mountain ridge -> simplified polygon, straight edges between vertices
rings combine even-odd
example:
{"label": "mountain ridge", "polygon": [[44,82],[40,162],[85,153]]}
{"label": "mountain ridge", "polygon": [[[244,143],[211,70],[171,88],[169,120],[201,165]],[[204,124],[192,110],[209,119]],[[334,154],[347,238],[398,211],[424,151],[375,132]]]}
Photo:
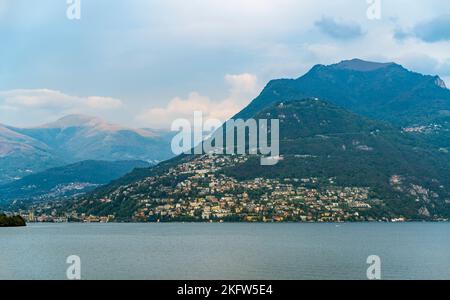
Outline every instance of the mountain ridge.
{"label": "mountain ridge", "polygon": [[341,61],[340,63],[329,65],[330,68],[343,69],[347,69],[355,71],[366,72],[374,71],[380,69],[389,67],[394,65],[398,66],[400,66],[394,63],[394,62],[382,63],[367,61],[355,58],[355,59]]}
{"label": "mountain ridge", "polygon": [[126,160],[143,160],[154,164],[169,158],[173,156],[170,148],[171,132],[146,129],[134,129],[119,125],[109,123],[99,118],[82,115],[70,115],[40,126],[25,128],[20,128],[6,125],[0,127],[0,172],[0,184],[14,181],[34,172],[40,172],[50,168],[86,160],[105,160],[109,161]]}
{"label": "mountain ridge", "polygon": [[[269,82],[258,97],[253,100],[246,108],[237,114],[234,118],[249,118],[271,103],[279,101],[287,101],[297,98],[311,98],[315,97],[323,99],[356,113],[379,120],[387,121],[399,126],[427,123],[442,119],[441,110],[450,110],[450,90],[444,88],[445,84],[439,76],[423,75],[419,73],[409,71],[400,65],[393,63],[375,63],[354,59],[327,66],[323,65],[315,65],[305,74],[295,79],[277,79]],[[350,64],[365,64],[364,70],[372,66],[370,71],[351,70],[353,69],[345,67]],[[427,116],[423,111],[423,105],[429,105],[428,110],[433,112]],[[374,69],[373,64],[379,66]]]}
{"label": "mountain ridge", "polygon": [[149,169],[138,169],[82,197],[59,203],[60,213],[67,211],[100,216],[111,215],[118,221],[200,221],[209,220],[232,221],[280,221],[340,221],[447,220],[450,216],[450,157],[441,143],[431,142],[430,135],[438,141],[446,135],[445,127],[450,116],[450,92],[439,82],[438,77],[412,72],[395,63],[375,63],[352,59],[331,66],[317,65],[304,75],[296,79],[271,80],[258,97],[233,118],[280,119],[280,158],[276,166],[260,166],[259,156],[245,155],[181,155]]}
{"label": "mountain ridge", "polygon": [[[171,207],[177,203],[196,202],[199,197],[244,199],[247,192],[244,187],[263,180],[279,185],[272,194],[264,195],[270,203],[278,201],[275,195],[277,188],[284,188],[276,182],[299,180],[312,183],[300,185],[296,188],[329,193],[339,189],[338,195],[352,189],[361,199],[359,204],[362,208],[356,220],[375,220],[381,215],[388,219],[403,218],[419,220],[447,217],[450,212],[446,199],[450,200],[450,163],[447,155],[421,147],[421,141],[388,124],[363,117],[319,99],[307,98],[284,103],[276,103],[257,114],[254,118],[280,118],[280,143],[281,159],[276,166],[261,166],[258,156],[249,155],[240,157],[221,155],[182,155],[150,169],[137,170],[73,202],[66,202],[65,210],[97,215],[116,215],[117,220],[130,221],[144,220],[149,207],[166,204]],[[255,189],[253,203],[257,203],[262,195]],[[341,208],[347,213],[354,211],[343,203]],[[217,188],[203,194],[207,186],[217,186]],[[179,220],[195,220],[186,215],[181,215]],[[226,186],[233,186],[224,193],[221,189]],[[149,219],[154,220],[153,214]]]}

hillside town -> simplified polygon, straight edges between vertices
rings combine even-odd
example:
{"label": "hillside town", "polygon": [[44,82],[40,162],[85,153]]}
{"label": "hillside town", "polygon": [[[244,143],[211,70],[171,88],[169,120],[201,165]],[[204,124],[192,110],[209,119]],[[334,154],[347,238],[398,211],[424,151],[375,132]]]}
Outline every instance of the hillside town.
{"label": "hillside town", "polygon": [[[247,156],[230,156],[204,155],[173,167],[162,175],[149,177],[136,183],[119,187],[105,197],[97,201],[87,198],[75,200],[68,206],[67,201],[36,204],[28,210],[20,212],[28,221],[43,222],[107,222],[122,221],[145,222],[334,222],[357,221],[406,221],[402,216],[375,218],[370,212],[373,207],[383,207],[383,201],[372,197],[370,189],[366,187],[346,187],[338,186],[331,177],[325,183],[317,178],[257,178],[249,180],[238,180],[225,174],[224,170],[233,165],[245,163]],[[125,200],[134,205],[127,220],[113,212],[106,215],[94,213],[94,211],[108,211],[108,207]]]}

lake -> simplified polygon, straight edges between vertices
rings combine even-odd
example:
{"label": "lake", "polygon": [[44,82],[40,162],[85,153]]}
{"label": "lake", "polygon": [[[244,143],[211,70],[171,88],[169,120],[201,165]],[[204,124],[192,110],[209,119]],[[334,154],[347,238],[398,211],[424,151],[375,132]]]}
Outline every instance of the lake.
{"label": "lake", "polygon": [[0,228],[0,279],[66,279],[66,271],[69,266],[65,261],[69,255],[78,255],[81,259],[81,269],[82,279],[366,279],[367,257],[374,254],[381,258],[382,279],[450,279],[450,223],[414,223],[392,224],[382,223],[326,224],[202,224],[32,224],[25,228]]}

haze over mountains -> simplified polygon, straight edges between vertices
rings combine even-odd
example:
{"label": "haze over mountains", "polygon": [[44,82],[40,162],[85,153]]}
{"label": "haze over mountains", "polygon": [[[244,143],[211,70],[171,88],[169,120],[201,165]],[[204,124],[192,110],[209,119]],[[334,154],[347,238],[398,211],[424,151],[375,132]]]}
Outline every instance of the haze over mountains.
{"label": "haze over mountains", "polygon": [[[215,198],[232,194],[237,200],[251,196],[242,194],[246,185],[254,186],[256,180],[266,179],[283,180],[305,180],[316,184],[307,188],[325,189],[328,194],[334,189],[346,190],[355,188],[359,191],[368,189],[368,204],[371,209],[363,211],[368,219],[380,219],[384,217],[406,217],[410,219],[436,219],[450,216],[450,158],[448,151],[450,108],[450,92],[438,76],[427,76],[412,72],[394,63],[373,63],[355,59],[328,66],[316,65],[305,75],[295,80],[282,79],[271,81],[257,98],[234,118],[280,118],[280,149],[283,159],[275,166],[260,166],[257,157],[246,157],[241,160],[212,159],[208,156],[181,156],[150,169],[137,170],[81,199],[66,203],[66,209],[95,214],[115,214],[126,220],[142,220],[148,208],[165,202],[161,199],[166,198],[168,207],[175,204],[169,199],[179,199],[180,203],[194,201],[200,195],[208,195]],[[236,187],[223,196],[219,189],[202,187],[220,185]],[[272,196],[261,191],[252,191],[256,196],[255,201]],[[198,170],[207,169],[204,181]],[[148,206],[140,209],[143,200]],[[152,199],[159,200],[153,204]]]}
{"label": "haze over mountains", "polygon": [[151,167],[149,163],[142,161],[98,161],[88,160],[60,167],[54,168],[41,172],[29,175],[23,178],[4,185],[0,186],[0,203],[8,204],[15,203],[15,206],[24,205],[34,202],[50,201],[56,199],[63,199],[92,190],[97,187],[108,183],[130,172],[136,168],[146,168]]}
{"label": "haze over mountains", "polygon": [[0,184],[14,181],[32,173],[43,171],[52,168],[86,160],[102,160],[107,161],[130,160],[141,160],[154,164],[171,157],[170,142],[172,133],[147,129],[133,129],[110,123],[98,118],[80,115],[70,115],[48,124],[32,128],[17,128],[5,125],[0,125]]}

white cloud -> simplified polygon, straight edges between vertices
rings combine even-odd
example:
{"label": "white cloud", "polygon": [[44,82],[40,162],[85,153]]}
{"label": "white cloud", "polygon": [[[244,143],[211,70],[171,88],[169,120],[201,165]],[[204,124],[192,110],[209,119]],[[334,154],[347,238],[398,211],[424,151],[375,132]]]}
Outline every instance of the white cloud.
{"label": "white cloud", "polygon": [[18,90],[0,91],[0,102],[12,107],[24,108],[47,109],[83,109],[87,107],[97,109],[113,109],[118,108],[123,105],[121,100],[108,97],[91,96],[89,97],[81,97],[68,95],[58,91],[46,89],[16,89]]}
{"label": "white cloud", "polygon": [[[57,117],[60,117],[67,114],[79,113],[84,114],[99,114],[99,113],[120,108],[124,105],[121,100],[110,97],[90,96],[84,97],[69,95],[59,91],[47,89],[15,89],[17,90],[0,91],[0,114],[2,117],[2,122],[7,122],[11,119],[14,125],[26,126],[33,125],[28,123],[37,120],[52,120]],[[14,120],[21,120],[21,124],[17,124]],[[13,118],[13,116],[20,116],[20,118]]]}
{"label": "white cloud", "polygon": [[244,74],[232,75],[228,74],[225,76],[225,80],[231,87],[231,92],[234,93],[253,93],[257,92],[258,87],[257,82],[257,78],[255,75],[247,73],[242,73]]}
{"label": "white cloud", "polygon": [[110,97],[109,97],[90,96],[85,99],[85,103],[90,107],[96,109],[113,109],[120,108],[123,104],[121,100]]}
{"label": "white cloud", "polygon": [[[246,70],[256,75],[262,84],[274,78],[292,78],[300,76],[315,64],[332,64],[344,59],[358,58],[381,61],[395,61],[413,70],[441,75],[449,82],[450,72],[447,62],[450,58],[450,42],[445,40],[429,43],[414,36],[399,40],[392,35],[400,30],[410,32],[419,24],[435,19],[450,9],[450,1],[437,0],[417,1],[412,6],[409,0],[382,1],[382,19],[375,21],[368,20],[366,14],[368,5],[366,0],[342,0],[338,1],[320,0],[183,0],[147,1],[135,0],[111,2],[105,11],[105,1],[86,1],[84,11],[98,17],[84,19],[80,32],[72,30],[73,24],[64,18],[65,3],[54,5],[55,0],[40,1],[36,4],[26,0],[0,0],[0,20],[6,29],[3,39],[8,46],[2,48],[0,78],[5,90],[19,86],[55,86],[63,90],[75,90],[78,94],[93,91],[98,94],[106,90],[113,94],[121,95],[127,101],[127,110],[111,110],[111,119],[122,123],[137,121],[134,117],[150,106],[155,108],[145,111],[150,118],[141,119],[141,124],[168,124],[173,117],[169,112],[173,111],[175,115],[183,115],[176,107],[188,103],[188,109],[198,105],[216,114],[228,116],[252,98],[252,75],[230,75],[225,78],[226,85],[222,86],[212,79],[237,70]],[[114,101],[99,99],[90,101],[86,98],[62,101],[63,95],[57,95],[56,99],[20,98],[21,105],[0,102],[0,123],[30,122],[23,112],[26,106],[36,114],[42,111],[43,119],[34,118],[35,123],[43,122],[49,113],[74,110],[91,111],[105,107],[115,107]],[[315,24],[326,18],[361,29],[365,34],[356,39],[346,39],[342,28],[328,24],[328,34],[321,34]],[[192,86],[198,82],[205,89],[223,95],[228,92],[229,103],[222,97],[207,97],[207,92],[186,94],[199,89]],[[181,96],[167,103],[167,93]],[[152,100],[152,104],[142,102],[144,98]],[[17,39],[27,33],[28,39]],[[77,39],[79,33],[83,34],[83,39]],[[16,113],[16,120],[8,116]],[[30,70],[37,75],[29,77]],[[41,47],[44,41],[48,47]]]}
{"label": "white cloud", "polygon": [[142,126],[157,128],[168,128],[174,120],[181,118],[192,120],[195,111],[202,111],[204,119],[216,119],[225,121],[234,115],[246,106],[257,94],[259,89],[256,76],[248,73],[233,75],[229,74],[225,76],[225,81],[229,86],[229,95],[224,99],[217,101],[212,100],[212,99],[197,92],[191,92],[186,98],[176,97],[169,102],[165,107],[157,107],[151,108],[138,115],[136,119]]}
{"label": "white cloud", "polygon": [[44,108],[48,109],[55,108],[64,108],[68,107],[70,103],[74,100],[73,98],[60,92],[44,89],[29,90],[21,89],[17,89],[19,90],[1,91],[0,95],[2,102],[10,106],[20,107],[25,108]]}

